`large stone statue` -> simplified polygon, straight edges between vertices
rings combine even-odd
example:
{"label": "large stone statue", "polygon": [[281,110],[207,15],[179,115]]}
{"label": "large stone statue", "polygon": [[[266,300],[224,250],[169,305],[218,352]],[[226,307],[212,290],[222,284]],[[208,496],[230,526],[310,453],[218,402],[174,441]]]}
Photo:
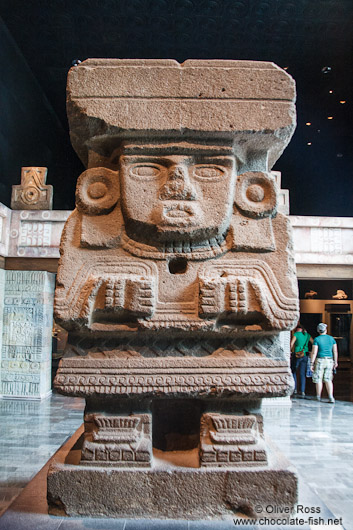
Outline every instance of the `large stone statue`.
{"label": "large stone statue", "polygon": [[71,69],[68,80],[68,112],[73,146],[88,168],[77,180],[76,208],[64,228],[56,292],[55,319],[69,331],[68,345],[56,378],[55,387],[65,394],[86,397],[85,428],[79,465],[54,465],[47,480],[50,506],[60,505],[68,514],[165,517],[218,517],[238,511],[254,514],[254,505],[264,503],[292,506],[296,499],[296,476],[278,463],[278,459],[265,442],[260,412],[261,398],[287,395],[291,390],[291,374],[278,337],[280,331],[291,329],[298,319],[297,290],[289,221],[276,211],[278,190],[270,170],[291,138],[295,125],[295,87],[291,76],[271,63],[239,61],[187,61],[181,65],[171,60],[88,60]]}

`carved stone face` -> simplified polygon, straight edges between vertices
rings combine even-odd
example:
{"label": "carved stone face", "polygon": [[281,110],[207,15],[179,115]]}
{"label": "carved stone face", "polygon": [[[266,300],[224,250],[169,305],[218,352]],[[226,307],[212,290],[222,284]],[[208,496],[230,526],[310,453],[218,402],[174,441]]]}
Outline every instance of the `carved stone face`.
{"label": "carved stone face", "polygon": [[182,154],[162,156],[150,154],[143,155],[125,155],[120,158],[121,199],[122,209],[127,228],[133,231],[144,231],[148,237],[154,237],[161,241],[173,240],[206,239],[222,235],[228,229],[233,205],[235,179],[234,156]]}

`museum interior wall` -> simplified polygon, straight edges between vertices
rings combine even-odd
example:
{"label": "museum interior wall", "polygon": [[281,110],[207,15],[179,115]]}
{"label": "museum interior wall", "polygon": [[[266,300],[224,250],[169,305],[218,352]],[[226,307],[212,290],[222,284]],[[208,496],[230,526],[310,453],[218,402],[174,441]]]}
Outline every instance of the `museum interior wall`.
{"label": "museum interior wall", "polygon": [[[53,376],[66,342],[66,332],[52,321],[54,284],[59,258],[59,245],[63,227],[71,212],[67,210],[39,210],[27,209],[13,210],[0,203],[0,254],[1,258],[0,279],[0,338],[2,342],[0,375],[2,396],[22,396],[43,397],[50,392],[51,382],[48,363],[52,364]],[[352,400],[352,374],[351,365],[353,338],[352,331],[353,298],[352,294],[353,258],[353,218],[330,218],[290,216],[293,232],[295,258],[299,283],[301,320],[314,337],[317,322],[323,321],[328,324],[328,332],[335,336],[338,344],[340,364],[336,377],[335,392],[338,399]],[[280,190],[280,207],[285,214],[289,212],[289,190]],[[278,171],[275,177],[279,186],[281,177]]]}
{"label": "museum interior wall", "polygon": [[[2,20],[0,18],[0,44],[4,53],[0,55],[1,72],[0,91],[3,110],[0,126],[0,168],[2,196],[7,198],[0,206],[0,342],[1,348],[0,395],[43,397],[51,391],[50,366],[54,362],[54,370],[65,343],[65,333],[52,321],[52,305],[55,276],[58,264],[60,239],[63,227],[70,213],[77,176],[81,173],[82,165],[72,150],[68,136]],[[353,218],[338,218],[302,216],[290,216],[293,232],[295,256],[299,285],[303,322],[313,335],[317,320],[327,321],[330,333],[337,337],[340,354],[340,364],[335,390],[338,398],[350,399],[352,386],[351,356],[353,344],[351,318],[353,309],[352,294],[353,262]],[[10,209],[12,190],[7,181],[21,185],[21,167],[47,167],[49,174],[62,174],[62,185],[54,189],[54,209],[22,209],[20,204]],[[289,215],[289,191],[281,189],[279,198],[280,210]],[[56,209],[56,198],[60,198],[60,204],[68,204],[67,210]],[[277,171],[272,173],[281,188],[281,174]],[[336,294],[342,290],[347,297],[340,299]],[[311,291],[317,294],[306,296]]]}

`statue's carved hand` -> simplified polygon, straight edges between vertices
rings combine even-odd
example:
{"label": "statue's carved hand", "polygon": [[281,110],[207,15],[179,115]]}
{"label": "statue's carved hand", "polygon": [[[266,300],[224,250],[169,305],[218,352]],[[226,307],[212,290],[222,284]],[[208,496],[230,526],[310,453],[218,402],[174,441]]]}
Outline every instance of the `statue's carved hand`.
{"label": "statue's carved hand", "polygon": [[257,280],[253,278],[232,276],[233,275],[227,275],[223,277],[208,278],[200,281],[199,310],[200,315],[208,318],[212,317],[216,317],[223,313],[230,316],[232,314],[236,315],[240,317],[251,312],[255,312],[262,313],[263,304],[260,285]]}
{"label": "statue's carved hand", "polygon": [[142,277],[139,278],[122,276],[116,276],[112,279],[110,279],[106,282],[105,299],[105,308],[111,308],[116,311],[119,310],[126,310],[138,317],[145,317],[152,316],[155,306],[155,296],[153,279],[149,279]]}
{"label": "statue's carved hand", "polygon": [[84,294],[84,299],[81,311],[81,318],[89,319],[93,313],[100,314],[114,314],[119,315],[119,320],[128,320],[132,317],[148,317],[153,315],[155,307],[155,290],[153,278],[141,277],[115,274],[114,276],[109,278],[103,277],[91,276],[86,282],[82,291]]}

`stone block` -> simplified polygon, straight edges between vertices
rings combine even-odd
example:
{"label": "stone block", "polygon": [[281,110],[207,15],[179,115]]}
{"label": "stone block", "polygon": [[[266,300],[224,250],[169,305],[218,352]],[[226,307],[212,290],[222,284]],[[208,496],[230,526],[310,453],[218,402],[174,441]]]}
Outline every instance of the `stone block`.
{"label": "stone block", "polygon": [[11,210],[4,205],[0,203],[0,256],[4,257],[8,256],[9,244],[9,239],[11,219]]}
{"label": "stone block", "polygon": [[90,414],[85,416],[85,431],[81,459],[81,464],[96,465],[103,465],[124,467],[129,465],[135,467],[150,467],[152,458],[151,414],[136,414],[123,416],[103,414]]}
{"label": "stone block", "polygon": [[0,395],[8,397],[19,397],[42,398],[49,394],[51,387],[51,355],[53,316],[52,309],[54,290],[54,274],[40,271],[5,271],[5,281],[3,298],[2,323],[1,378]]}
{"label": "stone block", "polygon": [[268,151],[271,167],[280,155],[294,131],[295,117],[295,87],[293,79],[285,72],[272,63],[264,62],[209,60],[189,60],[181,64],[173,60],[126,60],[88,59],[70,70],[68,78],[68,112],[73,146],[86,165],[88,160],[87,141],[93,139],[97,149],[102,140],[106,144],[106,135],[125,137],[130,137],[153,136],[197,135],[204,138],[216,132],[224,138],[237,137],[235,148],[240,159],[247,158],[246,154],[260,149]]}
{"label": "stone block", "polygon": [[[235,466],[227,467],[222,466],[194,467],[185,453],[180,456],[178,466],[172,458],[155,460],[152,468],[116,467],[82,465],[74,462],[74,456],[67,452],[55,455],[55,460],[49,469],[48,480],[48,498],[49,512],[54,515],[79,516],[100,516],[121,518],[196,519],[200,520],[234,519],[235,515],[259,518],[258,507],[274,506],[283,513],[291,513],[297,500],[297,480],[287,461],[276,452],[273,446],[268,445],[270,465],[263,465],[261,459],[258,466],[245,465],[239,466],[235,458]],[[264,455],[256,454],[260,458]]]}
{"label": "stone block", "polygon": [[223,466],[227,467],[240,466],[256,466],[267,465],[267,457],[264,439],[262,435],[259,431],[258,421],[258,417],[252,414],[244,415],[235,414],[229,415],[214,413],[207,413],[202,416],[201,421],[200,444],[200,463],[202,467],[216,466],[217,467]]}
{"label": "stone block", "polygon": [[11,207],[14,210],[52,210],[53,188],[51,185],[46,185],[47,172],[47,168],[43,167],[21,167],[21,184],[12,186]]}
{"label": "stone block", "polygon": [[66,221],[70,215],[70,211],[63,211],[39,210],[33,211],[25,210],[17,211],[12,212],[8,254],[11,257],[34,258],[59,258],[59,246],[63,228]]}

